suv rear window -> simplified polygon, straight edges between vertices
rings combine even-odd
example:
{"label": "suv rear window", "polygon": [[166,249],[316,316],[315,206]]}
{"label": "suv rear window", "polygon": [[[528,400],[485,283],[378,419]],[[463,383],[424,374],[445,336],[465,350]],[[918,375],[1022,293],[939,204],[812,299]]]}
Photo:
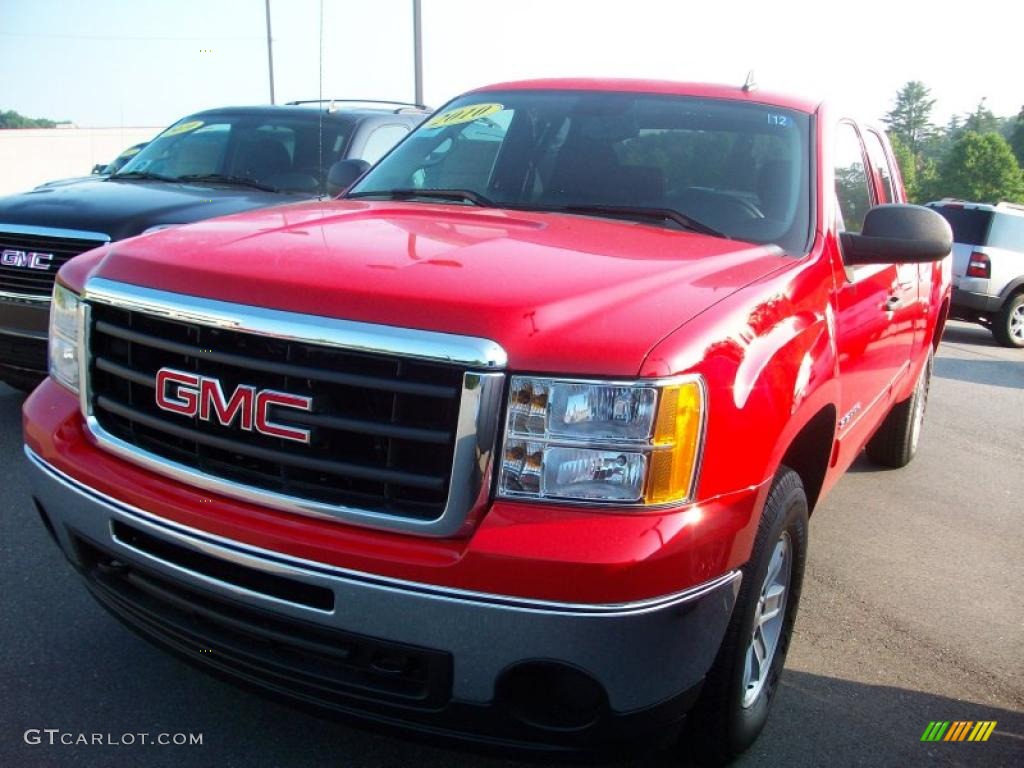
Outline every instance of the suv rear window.
{"label": "suv rear window", "polygon": [[987,244],[992,247],[1024,252],[1024,216],[1004,213],[997,213],[992,223]]}
{"label": "suv rear window", "polygon": [[935,206],[935,210],[948,220],[953,231],[954,241],[958,243],[974,245],[986,245],[988,232],[992,221],[992,212],[983,210],[944,206]]}

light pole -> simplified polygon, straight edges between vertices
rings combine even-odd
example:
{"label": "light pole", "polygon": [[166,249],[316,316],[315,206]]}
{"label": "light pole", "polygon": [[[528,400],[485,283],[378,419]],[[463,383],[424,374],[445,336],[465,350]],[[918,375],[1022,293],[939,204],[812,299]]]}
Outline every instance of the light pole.
{"label": "light pole", "polygon": [[415,93],[414,102],[418,105],[424,104],[423,95],[422,48],[421,0],[413,0],[413,25],[414,47],[414,83]]}
{"label": "light pole", "polygon": [[271,27],[270,0],[265,0],[266,20],[266,29],[269,75],[270,99],[271,105],[275,104],[274,83],[273,63]]}

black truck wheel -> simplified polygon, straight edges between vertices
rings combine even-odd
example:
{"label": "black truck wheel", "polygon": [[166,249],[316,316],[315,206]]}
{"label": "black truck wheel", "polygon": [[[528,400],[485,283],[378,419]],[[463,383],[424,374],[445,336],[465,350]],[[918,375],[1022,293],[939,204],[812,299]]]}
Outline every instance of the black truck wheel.
{"label": "black truck wheel", "polygon": [[886,467],[899,468],[906,466],[916,454],[926,410],[935,353],[929,351],[928,358],[912,395],[902,402],[895,404],[886,418],[866,446],[867,455],[875,463]]}

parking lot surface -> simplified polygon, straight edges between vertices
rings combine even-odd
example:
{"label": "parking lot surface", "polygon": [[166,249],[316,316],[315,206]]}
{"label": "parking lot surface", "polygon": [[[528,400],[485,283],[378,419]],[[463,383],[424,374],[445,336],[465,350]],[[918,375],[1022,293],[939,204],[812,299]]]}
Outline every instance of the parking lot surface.
{"label": "parking lot surface", "polygon": [[[951,322],[937,358],[927,421],[918,458],[904,470],[881,471],[860,460],[812,517],[810,554],[802,605],[780,693],[765,733],[737,766],[1024,765],[1024,352],[996,347],[988,332],[978,327]],[[31,505],[19,435],[21,395],[0,384],[0,565],[3,617],[0,627],[0,765],[11,766],[493,766],[525,763],[435,747],[322,720],[224,684],[155,649],[126,630],[94,604],[48,538]],[[202,746],[27,745],[25,730],[48,728],[76,734],[202,733]],[[996,720],[998,725],[987,743],[921,743],[922,731],[933,720]],[[670,761],[656,756],[635,759],[630,765],[669,766]]]}

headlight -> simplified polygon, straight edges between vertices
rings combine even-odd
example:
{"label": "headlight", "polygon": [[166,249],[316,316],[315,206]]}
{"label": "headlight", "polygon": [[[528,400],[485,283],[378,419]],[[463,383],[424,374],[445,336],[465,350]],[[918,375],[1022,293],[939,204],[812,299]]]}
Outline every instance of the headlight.
{"label": "headlight", "polygon": [[619,382],[579,381],[516,376],[512,378],[500,472],[499,497],[601,503],[623,506],[650,506],[691,500],[695,490],[697,467],[702,446],[705,403],[703,380],[695,376],[666,380]]}
{"label": "headlight", "polygon": [[49,374],[57,381],[77,393],[79,386],[79,327],[81,311],[81,302],[77,295],[56,282],[51,305],[49,336]]}

